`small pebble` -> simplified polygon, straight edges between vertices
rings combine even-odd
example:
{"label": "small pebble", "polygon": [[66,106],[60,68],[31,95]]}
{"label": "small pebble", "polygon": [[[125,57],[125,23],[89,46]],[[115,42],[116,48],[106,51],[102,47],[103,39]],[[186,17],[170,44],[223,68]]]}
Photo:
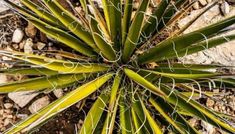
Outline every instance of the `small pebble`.
{"label": "small pebble", "polygon": [[11,120],[7,118],[4,120],[4,126],[6,126],[10,124]]}
{"label": "small pebble", "polygon": [[37,32],[37,28],[31,23],[29,22],[27,27],[25,28],[25,32],[28,37],[33,38],[35,37]]}
{"label": "small pebble", "polygon": [[197,2],[196,1],[193,5],[193,9],[198,10],[199,8],[199,3]]}
{"label": "small pebble", "polygon": [[12,44],[12,45],[14,49],[18,49],[19,47],[19,45],[17,44]]}
{"label": "small pebble", "polygon": [[62,89],[56,89],[54,90],[53,91],[54,95],[58,98],[62,97],[64,93]]}
{"label": "small pebble", "polygon": [[8,76],[4,74],[0,74],[0,84],[6,83],[8,81],[7,77]]}
{"label": "small pebble", "polygon": [[230,6],[225,0],[220,6],[222,14],[225,16],[229,14],[230,10]]}
{"label": "small pebble", "polygon": [[205,0],[199,0],[199,2],[202,6],[206,6],[207,5],[207,1]]}
{"label": "small pebble", "polygon": [[30,108],[28,108],[31,113],[35,113],[41,109],[42,108],[46,106],[50,103],[49,98],[48,96],[45,96],[33,102],[31,106],[28,107]]}
{"label": "small pebble", "polygon": [[26,114],[17,114],[16,117],[20,119],[25,119],[29,116]]}
{"label": "small pebble", "polygon": [[4,106],[6,109],[9,109],[13,107],[13,104],[9,103],[5,103]]}
{"label": "small pebble", "polygon": [[24,36],[24,32],[19,28],[17,28],[14,32],[12,38],[12,42],[16,43],[20,43],[22,40]]}
{"label": "small pebble", "polygon": [[219,93],[219,89],[213,89],[213,93]]}
{"label": "small pebble", "polygon": [[64,58],[58,54],[56,54],[55,57],[57,59],[62,60]]}
{"label": "small pebble", "polygon": [[215,103],[213,100],[208,98],[206,104],[208,107],[212,107]]}
{"label": "small pebble", "polygon": [[26,42],[24,39],[20,44],[19,42],[19,47],[20,49],[24,49],[24,46]]}
{"label": "small pebble", "polygon": [[38,50],[42,50],[46,45],[46,44],[41,42],[37,42],[36,45],[36,46]]}
{"label": "small pebble", "polygon": [[33,52],[33,48],[32,48],[34,44],[33,43],[32,39],[30,38],[29,37],[26,41],[25,45],[24,46],[24,52],[28,54],[32,54]]}

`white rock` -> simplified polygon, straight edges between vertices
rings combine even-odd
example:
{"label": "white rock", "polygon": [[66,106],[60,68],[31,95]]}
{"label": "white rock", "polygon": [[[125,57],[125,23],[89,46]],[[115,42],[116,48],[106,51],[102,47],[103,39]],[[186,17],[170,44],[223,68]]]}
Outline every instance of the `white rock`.
{"label": "white rock", "polygon": [[32,48],[34,44],[33,43],[32,39],[30,38],[28,38],[25,43],[24,48],[24,52],[28,54],[34,53],[33,52],[33,48]]}
{"label": "white rock", "polygon": [[[232,41],[210,49],[205,49],[204,51],[189,55],[182,58],[180,58],[180,61],[185,63],[192,64],[219,64],[229,66],[235,66],[235,44],[234,46],[235,41]],[[185,30],[184,34],[189,33],[214,23],[218,22],[218,21],[226,18],[235,15],[235,7],[230,7],[231,9],[229,14],[225,17],[221,15],[221,13],[219,5],[216,5],[209,10],[196,21],[186,30]],[[180,29],[196,16],[204,10],[204,8],[202,9],[192,11],[190,15],[180,20],[178,24],[179,24]],[[226,34],[226,35],[233,34],[235,34],[235,30],[232,31],[227,33]]]}
{"label": "white rock", "polygon": [[14,32],[12,38],[12,42],[16,43],[20,43],[22,40],[24,36],[24,32],[19,28],[17,28]]}
{"label": "white rock", "polygon": [[210,124],[204,121],[202,121],[201,124],[203,127],[204,128],[206,129],[207,133],[208,134],[214,134],[216,131],[214,127]]}
{"label": "white rock", "polygon": [[57,90],[53,90],[54,95],[58,98],[62,97],[64,93],[62,89],[55,89]]}
{"label": "white rock", "polygon": [[7,83],[8,79],[7,80],[7,75],[3,74],[0,74],[0,84],[2,84]]}
{"label": "white rock", "polygon": [[4,126],[6,126],[10,124],[11,123],[11,119],[6,118],[4,121]]}
{"label": "white rock", "polygon": [[225,0],[230,3],[235,4],[235,1],[233,0]]}
{"label": "white rock", "polygon": [[17,44],[12,44],[12,45],[14,49],[18,49],[19,47],[19,45]]}
{"label": "white rock", "polygon": [[38,50],[42,50],[46,45],[46,44],[41,42],[37,42],[36,45],[36,46]]}
{"label": "white rock", "polygon": [[221,5],[220,7],[223,15],[225,16],[229,14],[230,10],[230,6],[225,0]]}
{"label": "white rock", "polygon": [[200,9],[199,8],[199,2],[195,2],[193,5],[193,8],[196,10]]}
{"label": "white rock", "polygon": [[33,102],[31,106],[29,106],[29,110],[31,113],[35,113],[41,109],[42,108],[46,106],[50,103],[49,98],[50,97],[47,96],[43,97],[39,99],[34,102]]}
{"label": "white rock", "polygon": [[56,54],[55,57],[57,59],[62,60],[63,58],[60,54]]}
{"label": "white rock", "polygon": [[188,121],[191,126],[195,127],[197,125],[197,121],[199,121],[195,118],[192,118]]}
{"label": "white rock", "polygon": [[214,100],[208,98],[206,102],[206,106],[211,107],[215,104]]}
{"label": "white rock", "polygon": [[16,117],[20,119],[25,119],[29,116],[26,114],[17,114]]}
{"label": "white rock", "polygon": [[13,59],[11,58],[6,56],[2,56],[2,60],[5,61],[9,61]]}
{"label": "white rock", "polygon": [[205,0],[199,0],[199,1],[202,6],[206,6],[207,5],[207,1]]}
{"label": "white rock", "polygon": [[[40,93],[37,93],[29,91],[24,91],[20,92],[15,92],[8,93],[8,97],[21,107],[23,107],[27,105],[31,100],[39,94]],[[19,89],[22,88],[24,87],[19,87]],[[15,90],[17,91],[17,89]]]}
{"label": "white rock", "polygon": [[13,107],[13,104],[9,103],[5,103],[4,106],[6,109],[9,109]]}
{"label": "white rock", "polygon": [[9,7],[7,7],[5,2],[1,0],[0,3],[0,13],[5,11],[9,9]]}

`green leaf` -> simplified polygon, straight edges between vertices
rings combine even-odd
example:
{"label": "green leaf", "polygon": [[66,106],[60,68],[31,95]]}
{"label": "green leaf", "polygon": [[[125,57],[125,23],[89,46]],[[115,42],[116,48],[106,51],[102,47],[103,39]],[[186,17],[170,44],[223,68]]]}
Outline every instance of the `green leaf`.
{"label": "green leaf", "polygon": [[[181,1],[184,3],[180,3],[182,5],[178,5],[179,6],[182,6],[177,9],[177,8],[178,7],[173,4],[172,4],[174,7],[176,9],[176,12],[173,14],[174,15],[166,19],[167,20],[167,24],[165,21],[164,23],[164,27],[159,31],[162,32],[168,28],[166,27],[170,27],[176,24],[178,20],[187,15],[187,13],[189,13],[192,8],[193,4],[197,2],[196,0],[195,1],[191,1],[185,0],[187,1]],[[176,3],[176,5],[177,5],[178,3]],[[160,24],[159,26],[161,26]]]}
{"label": "green leaf", "polygon": [[105,96],[107,95],[101,93],[101,94],[97,99],[95,103],[93,105],[86,117],[81,129],[80,130],[79,134],[93,134],[103,113],[107,103],[108,103],[109,96]]}
{"label": "green leaf", "polygon": [[94,2],[94,1],[89,0],[89,2],[94,11],[92,12],[94,12],[94,16],[97,22],[97,26],[98,24],[100,29],[102,29],[99,31],[103,34],[104,38],[108,41],[106,42],[111,42],[111,39],[109,31],[105,21],[102,15],[95,5]]}
{"label": "green leaf", "polygon": [[36,27],[41,31],[47,35],[63,43],[67,46],[72,48],[77,51],[87,56],[92,57],[94,58],[96,54],[86,45],[75,37],[66,32],[62,30],[45,23],[38,19],[34,18],[28,18],[29,21]]}
{"label": "green leaf", "polygon": [[112,134],[114,126],[115,120],[116,115],[119,101],[120,95],[120,93],[118,96],[118,90],[120,85],[121,79],[118,73],[117,73],[114,79],[113,85],[112,85],[110,98],[109,103],[109,108],[106,119],[104,125],[102,132],[102,134]]}
{"label": "green leaf", "polygon": [[156,87],[151,83],[141,76],[133,71],[129,69],[125,68],[124,71],[125,73],[128,77],[144,87],[151,90],[152,91],[160,96],[165,96],[165,92],[164,94],[160,89]]}
{"label": "green leaf", "polygon": [[109,8],[110,27],[111,38],[114,45],[115,50],[119,51],[121,48],[121,40],[122,42],[121,37],[122,37],[121,34],[122,31],[121,26],[122,10],[122,5],[121,0],[108,0],[109,2],[108,8]]}
{"label": "green leaf", "polygon": [[99,25],[98,27],[98,23],[91,15],[90,18],[90,25],[92,33],[92,35],[97,46],[100,50],[104,57],[108,59],[109,60],[114,61],[116,59],[116,55],[114,50],[111,45],[112,44],[110,44],[106,41],[104,36],[103,36],[101,31],[100,30]]}
{"label": "green leaf", "polygon": [[153,70],[167,70],[173,72],[176,70],[191,70],[206,71],[214,70],[226,67],[226,66],[219,65],[213,64],[192,64],[176,63],[170,63],[172,64],[165,63],[161,63],[157,64],[160,65]]}
{"label": "green leaf", "polygon": [[222,77],[220,78],[219,78],[208,80],[202,81],[201,80],[200,85],[207,87],[210,87],[211,82],[215,87],[216,88],[234,88],[235,86],[235,81],[234,77],[228,78],[224,77],[224,78]]}
{"label": "green leaf", "polygon": [[59,26],[64,28],[64,25],[56,18],[47,11],[41,7],[32,2],[28,0],[19,0],[32,11],[36,13],[38,16],[39,17],[51,23],[51,24],[55,24],[56,26],[59,25]]}
{"label": "green leaf", "polygon": [[122,44],[124,44],[126,40],[126,37],[128,33],[130,24],[131,24],[131,18],[133,7],[133,0],[125,0],[124,9],[124,14],[122,20]]}
{"label": "green leaf", "polygon": [[5,93],[23,91],[37,91],[45,89],[54,89],[62,87],[62,86],[71,84],[76,82],[79,80],[86,78],[86,76],[81,74],[61,74],[59,75],[55,75],[47,77],[46,76],[37,78],[33,78],[20,81],[5,83],[7,84],[1,84],[0,87],[0,93]]}
{"label": "green leaf", "polygon": [[168,39],[163,41],[156,46],[148,50],[138,57],[138,62],[141,64],[146,63],[163,60],[165,56],[171,53],[176,53],[182,49],[183,49],[192,45],[200,41],[205,40],[209,37],[214,35],[221,30],[235,23],[235,16],[233,16],[231,17],[226,19],[211,25],[193,32],[177,37],[171,38]]}
{"label": "green leaf", "polygon": [[[133,71],[128,69],[126,69],[124,70],[128,77],[129,77],[135,81],[140,85],[148,89],[155,94],[159,96],[173,104],[189,111],[189,112],[202,119],[217,127],[221,128],[226,131],[231,132],[235,132],[235,129],[230,126],[226,123],[220,118],[209,110],[198,103],[179,93],[177,90],[168,88],[162,86],[159,88],[155,86],[151,83]],[[163,91],[161,92],[160,93],[162,94],[159,94],[159,90]]]}
{"label": "green leaf", "polygon": [[161,115],[162,117],[163,115],[163,118],[167,120],[172,126],[174,126],[175,129],[180,133],[186,133],[184,130],[184,129],[179,126],[178,125],[172,118],[172,117],[169,116],[166,111],[165,111],[156,103],[152,101],[153,102],[151,102],[154,107]]}
{"label": "green leaf", "polygon": [[156,102],[153,98],[150,98],[149,101],[155,108],[158,112],[164,116],[166,116],[166,118],[164,117],[169,123],[174,123],[171,125],[176,126],[177,130],[180,129],[179,132],[187,133],[194,134],[199,134],[196,129],[192,127],[186,119],[179,114],[178,115],[178,111],[174,111],[176,110],[164,100],[160,98],[157,98]]}
{"label": "green leaf", "polygon": [[176,52],[171,53],[164,56],[163,59],[161,59],[159,60],[170,59],[181,57],[192,54],[198,52],[220,45],[230,41],[235,40],[235,35],[228,35],[226,36],[225,36],[209,39],[205,41],[200,42],[196,44],[185,48],[180,50],[176,53]]}
{"label": "green leaf", "polygon": [[86,0],[80,0],[81,5],[83,9],[86,13],[88,13],[87,2]]}
{"label": "green leaf", "polygon": [[118,106],[119,102],[120,94],[116,97],[116,101],[114,105],[113,104],[113,109],[110,109],[110,107],[104,124],[104,126],[102,132],[102,134],[112,134],[114,129],[115,122]]}
{"label": "green leaf", "polygon": [[180,8],[186,3],[184,2],[188,2],[188,0],[176,0],[176,3],[171,4],[166,11],[163,16],[159,25],[158,24],[158,29],[156,29],[160,31],[162,28],[165,28],[167,23],[171,20],[176,13],[178,11],[183,8]]}
{"label": "green leaf", "polygon": [[132,100],[132,107],[136,114],[138,118],[141,125],[142,128],[143,126],[142,131],[146,134],[151,134],[153,133],[151,127],[149,123],[146,115],[142,107],[141,100],[141,98],[139,97],[140,96],[135,94],[133,99]]}
{"label": "green leaf", "polygon": [[150,113],[145,106],[143,102],[144,101],[141,101],[141,105],[145,115],[151,127],[154,134],[161,134],[162,132],[161,128],[154,119],[151,115]]}
{"label": "green leaf", "polygon": [[187,111],[195,116],[196,116],[215,126],[216,127],[223,129],[225,131],[233,133],[235,132],[235,128],[234,128],[227,123],[220,117],[216,114],[211,111],[197,102],[191,99],[190,99],[186,96],[185,96],[176,90],[175,89],[171,89],[168,87],[164,85],[162,85],[160,89],[168,95],[168,97],[164,99],[168,100],[167,101],[176,106],[186,110]]}
{"label": "green leaf", "polygon": [[[28,18],[39,18],[39,16],[32,12],[20,6],[19,6],[12,2],[8,0],[4,0],[6,3],[13,7],[16,11],[25,16]],[[57,21],[49,22],[51,21],[43,20],[45,22],[51,25],[55,25],[56,27],[64,29],[65,28],[61,25],[58,25]]]}
{"label": "green leaf", "polygon": [[92,37],[90,33],[86,30],[84,28],[78,21],[78,19],[73,15],[61,6],[58,1],[54,0],[43,0],[44,2],[53,14],[56,17],[73,33],[82,40],[88,45],[96,50],[97,49],[94,42]]}
{"label": "green leaf", "polygon": [[160,71],[156,70],[156,71],[151,70],[147,70],[141,69],[141,71],[144,71],[149,73],[150,74],[154,74],[159,77],[163,76],[164,77],[172,78],[177,79],[197,79],[208,78],[218,76],[222,74],[218,73],[214,73],[201,71],[193,70],[186,70],[178,69],[171,72],[167,72],[171,70],[158,70]]}
{"label": "green leaf", "polygon": [[94,63],[92,64],[86,63],[68,62],[70,61],[58,60],[54,59],[45,57],[43,56],[38,56],[31,54],[22,53],[18,52],[2,51],[1,51],[3,55],[21,60],[46,68],[54,71],[58,71],[60,73],[90,73],[95,72],[106,71],[110,68],[109,67],[104,65]]}
{"label": "green leaf", "polygon": [[33,114],[26,119],[13,126],[4,132],[4,134],[11,134],[15,133],[20,132],[20,131],[24,133],[27,132],[35,127],[41,123],[47,120],[56,114],[71,106],[72,105],[85,98],[94,92],[99,88],[107,81],[111,78],[113,74],[106,74],[96,79],[81,86],[74,90],[57,100],[53,102],[47,106],[37,112],[38,113]]}
{"label": "green leaf", "polygon": [[124,92],[125,89],[123,88],[121,92],[119,107],[120,111],[119,110],[120,116],[120,123],[121,133],[124,134],[132,134],[132,130],[131,115],[131,111],[128,105],[125,101],[126,100]]}
{"label": "green leaf", "polygon": [[31,68],[27,68],[13,69],[8,69],[0,70],[0,73],[9,74],[19,75],[17,74],[21,75],[44,75],[49,76],[54,75],[59,73],[57,71],[53,71],[45,68],[35,67]]}
{"label": "green leaf", "polygon": [[109,109],[112,110],[114,106],[117,96],[120,84],[121,84],[121,78],[119,74],[117,73],[114,79],[114,80],[111,90],[111,95],[109,105]]}
{"label": "green leaf", "polygon": [[111,4],[110,5],[110,0],[102,0],[103,10],[106,22],[106,23],[108,27],[109,33],[110,31],[110,20],[109,7]]}
{"label": "green leaf", "polygon": [[140,120],[135,112],[135,111],[132,107],[131,109],[131,113],[132,117],[135,130],[135,133],[138,134],[145,134],[144,131],[143,127]]}
{"label": "green leaf", "polygon": [[129,31],[126,40],[124,44],[123,54],[122,56],[122,60],[125,62],[127,62],[130,58],[135,49],[139,39],[141,32],[144,21],[145,13],[149,4],[149,1],[151,0],[142,0],[142,2],[135,16],[129,29]]}
{"label": "green leaf", "polygon": [[149,37],[154,31],[156,31],[161,19],[162,19],[162,18],[164,14],[167,9],[168,6],[171,2],[171,0],[162,0],[156,8],[154,12],[149,18],[144,26],[142,31],[145,37]]}

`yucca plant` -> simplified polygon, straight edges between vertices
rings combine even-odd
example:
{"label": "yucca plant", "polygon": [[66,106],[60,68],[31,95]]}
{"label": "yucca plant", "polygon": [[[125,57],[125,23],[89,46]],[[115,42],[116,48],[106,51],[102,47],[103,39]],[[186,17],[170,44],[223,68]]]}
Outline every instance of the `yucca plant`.
{"label": "yucca plant", "polygon": [[[38,55],[12,51],[0,50],[2,55],[26,62],[25,67],[1,70],[2,73],[11,74],[18,74],[35,76],[25,80],[4,84],[0,86],[0,93],[6,93],[20,91],[30,91],[55,90],[62,87],[75,87],[75,89],[65,95],[24,120],[16,124],[4,132],[6,134],[11,134],[19,132],[29,132],[42,125],[52,117],[74,104],[80,101],[85,101],[90,95],[94,94],[99,95],[87,114],[82,127],[78,132],[82,134],[99,133],[120,133],[157,134],[170,132],[177,133],[200,133],[187,121],[191,116],[205,121],[222,130],[229,133],[235,133],[235,128],[229,123],[228,119],[233,117],[219,113],[209,109],[192,98],[195,96],[205,96],[212,97],[214,92],[206,92],[201,89],[230,88],[235,87],[235,82],[234,75],[222,72],[212,72],[211,70],[223,68],[225,66],[215,65],[182,64],[177,62],[177,58],[213,47],[235,39],[235,35],[217,36],[231,29],[227,28],[235,23],[235,16],[220,21],[211,25],[187,34],[182,34],[201,14],[193,20],[182,29],[166,30],[175,25],[178,19],[186,14],[191,8],[195,1],[187,0],[162,0],[151,14],[145,14],[150,5],[150,0],[142,0],[133,18],[133,0],[102,0],[102,9],[96,6],[92,0],[79,0],[85,14],[71,12],[66,9],[56,0],[40,0],[38,5],[29,0],[19,0],[23,3],[23,7],[16,5],[9,1],[5,0],[15,10],[42,32],[62,43],[66,47],[68,47],[67,52],[57,52],[63,56],[65,60],[59,60]],[[204,12],[219,2],[215,0],[212,6],[208,7]]]}

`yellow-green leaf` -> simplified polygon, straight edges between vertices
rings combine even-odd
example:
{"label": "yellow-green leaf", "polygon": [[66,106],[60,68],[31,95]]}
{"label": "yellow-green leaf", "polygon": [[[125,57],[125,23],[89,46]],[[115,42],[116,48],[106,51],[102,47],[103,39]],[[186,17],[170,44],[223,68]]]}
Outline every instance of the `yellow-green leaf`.
{"label": "yellow-green leaf", "polygon": [[38,113],[33,114],[21,122],[18,123],[10,128],[3,133],[6,134],[11,134],[19,132],[23,132],[24,133],[29,131],[43,122],[47,120],[56,114],[60,112],[74,104],[88,96],[94,92],[99,88],[107,81],[111,78],[113,74],[106,74],[96,79],[81,86],[74,90],[57,100],[53,102],[47,106],[37,112]]}

